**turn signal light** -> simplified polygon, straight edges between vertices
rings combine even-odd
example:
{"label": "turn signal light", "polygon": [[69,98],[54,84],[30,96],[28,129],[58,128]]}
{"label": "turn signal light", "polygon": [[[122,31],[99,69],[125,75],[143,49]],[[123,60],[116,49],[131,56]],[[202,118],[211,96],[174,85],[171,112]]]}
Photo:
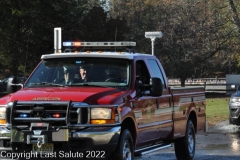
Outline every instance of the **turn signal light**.
{"label": "turn signal light", "polygon": [[114,123],[114,120],[110,119],[112,120],[91,120],[91,124],[110,124]]}
{"label": "turn signal light", "polygon": [[0,119],[0,124],[6,124],[6,120],[4,119]]}
{"label": "turn signal light", "polygon": [[73,42],[73,46],[81,46],[81,42]]}

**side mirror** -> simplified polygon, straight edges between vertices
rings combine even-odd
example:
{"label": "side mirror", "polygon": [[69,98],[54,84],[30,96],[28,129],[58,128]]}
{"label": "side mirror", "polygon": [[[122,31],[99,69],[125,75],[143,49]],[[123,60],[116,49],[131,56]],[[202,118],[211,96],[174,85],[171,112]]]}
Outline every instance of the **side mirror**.
{"label": "side mirror", "polygon": [[17,78],[15,77],[10,77],[7,84],[7,94],[13,93],[21,89],[23,86],[22,84],[16,84],[17,82]]}
{"label": "side mirror", "polygon": [[135,86],[137,97],[139,97],[143,96],[143,94],[141,90],[143,85],[144,84],[139,83],[139,81],[137,78],[135,81]]}
{"label": "side mirror", "polygon": [[150,83],[151,87],[150,92],[151,96],[161,96],[163,91],[163,85],[161,79],[157,77],[153,77],[151,78],[150,79]]}

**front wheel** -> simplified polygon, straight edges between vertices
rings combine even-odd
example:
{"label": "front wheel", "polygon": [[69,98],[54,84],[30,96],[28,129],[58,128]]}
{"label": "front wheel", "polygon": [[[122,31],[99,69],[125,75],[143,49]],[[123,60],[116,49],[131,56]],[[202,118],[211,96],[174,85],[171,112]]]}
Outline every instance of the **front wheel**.
{"label": "front wheel", "polygon": [[195,146],[196,142],[195,137],[195,129],[193,124],[191,120],[189,120],[187,124],[186,133],[185,132],[185,137],[179,139],[174,142],[175,153],[178,160],[192,160],[194,156],[195,152]]}
{"label": "front wheel", "polygon": [[109,158],[112,160],[112,159],[117,160],[133,160],[134,158],[134,151],[133,142],[131,134],[128,129],[125,129],[121,135],[121,136],[116,152]]}

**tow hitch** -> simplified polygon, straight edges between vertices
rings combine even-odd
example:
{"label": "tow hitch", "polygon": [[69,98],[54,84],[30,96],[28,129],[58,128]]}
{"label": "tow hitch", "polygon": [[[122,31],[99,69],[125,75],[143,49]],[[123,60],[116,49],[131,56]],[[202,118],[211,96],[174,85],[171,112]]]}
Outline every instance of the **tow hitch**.
{"label": "tow hitch", "polygon": [[48,136],[46,135],[27,135],[27,144],[32,144],[36,143],[38,148],[41,148],[43,144],[49,143],[48,142]]}

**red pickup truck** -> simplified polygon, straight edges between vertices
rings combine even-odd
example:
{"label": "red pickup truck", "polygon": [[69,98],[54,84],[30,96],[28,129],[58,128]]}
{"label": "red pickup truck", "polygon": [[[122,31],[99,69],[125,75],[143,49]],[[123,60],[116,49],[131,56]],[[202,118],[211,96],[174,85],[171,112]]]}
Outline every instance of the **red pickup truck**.
{"label": "red pickup truck", "polygon": [[[90,46],[90,50],[42,55],[41,60],[20,90],[9,94],[0,99],[0,143],[1,157],[6,158],[10,156],[32,157],[51,158],[57,157],[62,158],[104,158],[124,160],[134,159],[134,156],[140,155],[168,147],[173,143],[177,159],[192,160],[195,153],[195,134],[199,131],[204,131],[206,123],[206,112],[205,93],[203,88],[173,88],[168,86],[168,81],[161,63],[155,56],[148,54],[135,53],[131,49],[126,52],[115,52],[114,46],[134,46],[135,42],[85,42],[79,43],[67,42],[65,46],[77,44],[84,46]],[[91,51],[91,47],[96,46],[108,47],[114,51]]]}

